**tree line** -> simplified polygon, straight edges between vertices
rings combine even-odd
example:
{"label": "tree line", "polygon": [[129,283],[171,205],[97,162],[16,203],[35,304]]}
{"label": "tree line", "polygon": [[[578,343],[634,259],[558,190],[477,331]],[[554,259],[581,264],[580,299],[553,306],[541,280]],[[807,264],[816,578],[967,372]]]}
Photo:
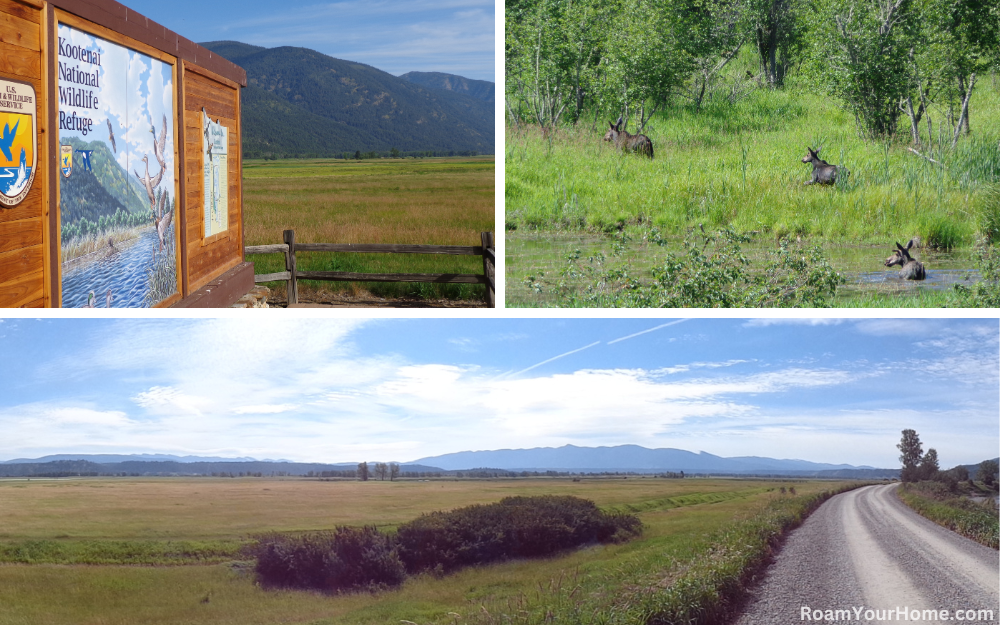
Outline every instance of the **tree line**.
{"label": "tree line", "polygon": [[[781,89],[793,70],[813,90],[830,96],[855,118],[859,134],[870,140],[885,140],[903,132],[917,145],[930,141],[953,147],[962,133],[970,133],[973,92],[985,73],[1000,70],[1000,5],[993,0],[507,0],[505,14],[505,63],[507,115],[513,124],[530,123],[549,129],[561,123],[577,124],[590,112],[595,124],[602,114],[622,118],[641,132],[654,114],[675,103],[687,103],[698,113],[709,96],[735,103],[757,87]],[[723,71],[745,49],[756,58],[758,73],[749,75]]]}
{"label": "tree line", "polygon": [[953,489],[961,482],[972,483],[974,478],[991,488],[997,484],[998,462],[993,460],[985,460],[978,465],[976,475],[972,476],[966,467],[960,465],[945,471],[940,470],[937,451],[931,447],[924,453],[918,433],[912,429],[904,429],[900,443],[896,446],[901,453],[899,458],[902,465],[900,480],[905,483],[925,481],[935,481],[944,483]]}

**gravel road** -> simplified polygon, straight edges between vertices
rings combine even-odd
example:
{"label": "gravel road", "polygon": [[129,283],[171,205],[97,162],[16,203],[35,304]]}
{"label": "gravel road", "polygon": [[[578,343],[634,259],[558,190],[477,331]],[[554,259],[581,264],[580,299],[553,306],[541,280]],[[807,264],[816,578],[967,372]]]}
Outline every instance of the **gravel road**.
{"label": "gravel road", "polygon": [[[940,527],[916,514],[895,497],[896,484],[866,487],[835,496],[823,504],[791,536],[755,591],[736,625],[768,625],[809,622],[848,623],[918,622],[923,623],[1000,623],[1000,556],[998,552]],[[980,610],[992,611],[991,615],[978,614]]]}

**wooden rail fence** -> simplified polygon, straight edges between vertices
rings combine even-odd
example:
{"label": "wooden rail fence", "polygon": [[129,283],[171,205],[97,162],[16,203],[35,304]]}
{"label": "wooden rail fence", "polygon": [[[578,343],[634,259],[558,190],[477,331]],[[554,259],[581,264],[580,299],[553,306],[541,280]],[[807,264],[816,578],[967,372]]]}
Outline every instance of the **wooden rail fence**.
{"label": "wooden rail fence", "polygon": [[[495,308],[495,257],[494,234],[490,232],[481,232],[481,246],[364,244],[296,243],[294,230],[284,230],[283,235],[284,244],[245,246],[245,254],[284,253],[286,271],[253,276],[256,283],[287,280],[288,304],[298,304],[297,280],[302,279],[338,281],[402,282],[418,282],[448,284],[462,283],[487,285],[487,305]],[[416,254],[477,255],[483,257],[483,274],[373,274],[331,271],[298,271],[296,254],[300,252],[408,253]]]}

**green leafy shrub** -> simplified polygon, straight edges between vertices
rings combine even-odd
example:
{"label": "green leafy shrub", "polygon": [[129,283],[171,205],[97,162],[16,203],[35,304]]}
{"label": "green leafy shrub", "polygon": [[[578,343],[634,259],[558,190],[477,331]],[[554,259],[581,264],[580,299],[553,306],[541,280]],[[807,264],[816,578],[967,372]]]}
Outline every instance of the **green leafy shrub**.
{"label": "green leafy shrub", "polygon": [[248,555],[256,559],[255,573],[263,586],[274,587],[313,589],[328,592],[340,592],[360,590],[375,590],[400,586],[405,578],[405,572],[391,537],[381,533],[374,527],[343,527],[327,532],[320,532],[295,536],[271,533],[258,536],[248,550]]}
{"label": "green leafy shrub", "polygon": [[955,495],[945,484],[925,481],[920,483],[904,484],[898,491],[898,496],[906,504],[918,513],[936,523],[983,544],[996,549],[1000,546],[1000,518],[992,502],[988,501],[979,504],[965,497]]}
{"label": "green leafy shrub", "polygon": [[538,496],[534,497],[508,497],[495,504],[470,506],[451,511],[426,514],[399,527],[397,537],[400,557],[410,572],[429,570],[448,572],[462,567],[516,558],[528,558],[545,556],[586,544],[616,542],[641,533],[641,522],[634,515],[602,512],[593,502],[570,496]]}
{"label": "green leafy shrub", "polygon": [[[612,268],[605,268],[606,258],[601,254],[588,259],[589,265],[580,264],[580,253],[568,256],[568,267],[562,271],[562,278],[586,278],[590,282],[581,292],[561,281],[554,289],[568,306],[627,307],[705,307],[720,308],[743,307],[828,307],[838,287],[847,281],[826,260],[818,246],[807,247],[781,238],[776,249],[769,250],[761,263],[751,263],[742,250],[742,245],[751,242],[754,236],[725,228],[716,233],[692,230],[683,241],[684,253],[668,252],[665,259],[652,269],[653,281],[636,277],[629,262]],[[612,256],[623,257],[629,250],[630,238],[623,232],[614,240]],[[661,246],[668,244],[654,228],[646,239]],[[534,289],[539,292],[548,286],[541,280],[532,277]]]}
{"label": "green leafy shrub", "polygon": [[980,281],[969,287],[959,284],[954,287],[959,299],[960,306],[967,307],[995,308],[1000,306],[1000,254],[995,245],[984,245],[977,249],[974,257],[980,274]]}

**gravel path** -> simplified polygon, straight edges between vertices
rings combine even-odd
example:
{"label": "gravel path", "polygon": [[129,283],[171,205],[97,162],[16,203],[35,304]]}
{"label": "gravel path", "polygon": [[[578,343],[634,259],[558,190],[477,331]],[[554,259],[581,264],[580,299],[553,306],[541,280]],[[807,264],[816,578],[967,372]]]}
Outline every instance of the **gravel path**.
{"label": "gravel path", "polygon": [[[924,623],[998,623],[1000,618],[1000,556],[998,552],[938,526],[913,512],[895,496],[897,484],[866,487],[838,495],[825,502],[790,537],[752,596],[737,625],[767,625],[810,622],[845,623],[917,622]],[[992,610],[992,615],[978,615],[979,610]],[[974,610],[971,618],[965,611]]]}

